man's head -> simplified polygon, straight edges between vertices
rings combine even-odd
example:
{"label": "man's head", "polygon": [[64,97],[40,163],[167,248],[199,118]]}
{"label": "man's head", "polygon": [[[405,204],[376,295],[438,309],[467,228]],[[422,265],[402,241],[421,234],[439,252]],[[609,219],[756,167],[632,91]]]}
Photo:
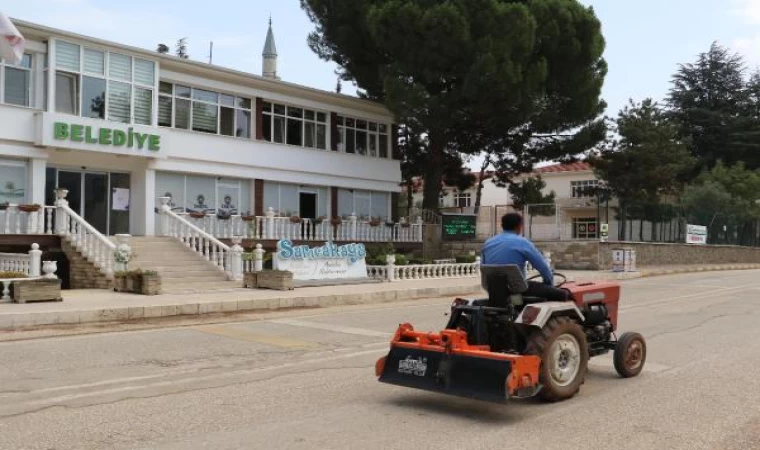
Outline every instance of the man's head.
{"label": "man's head", "polygon": [[521,234],[523,223],[523,219],[521,215],[517,213],[508,213],[502,217],[502,227],[505,232],[509,232],[517,234]]}

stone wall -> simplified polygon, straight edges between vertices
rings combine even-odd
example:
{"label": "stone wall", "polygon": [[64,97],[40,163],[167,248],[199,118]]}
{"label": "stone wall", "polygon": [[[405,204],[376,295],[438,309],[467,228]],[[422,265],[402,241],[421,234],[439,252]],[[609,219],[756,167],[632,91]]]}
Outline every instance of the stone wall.
{"label": "stone wall", "polygon": [[557,269],[568,270],[600,270],[599,257],[599,242],[561,241],[563,242],[535,242],[536,246],[543,252],[550,252],[553,266]]}
{"label": "stone wall", "polygon": [[641,243],[604,243],[599,245],[601,250],[600,254],[602,268],[612,268],[611,254],[614,248],[628,247],[636,251],[636,263],[640,266],[711,264],[760,263],[760,248],[733,246],[719,246],[713,245],[707,246],[680,244]]}
{"label": "stone wall", "polygon": [[99,271],[95,265],[85,258],[66,240],[62,238],[61,243],[61,247],[69,262],[69,284],[71,289],[112,289],[113,283],[109,280]]}
{"label": "stone wall", "polygon": [[644,243],[630,242],[623,243],[577,242],[567,241],[565,242],[536,242],[537,247],[542,251],[552,253],[552,262],[557,269],[568,270],[607,270],[612,269],[612,250],[619,248],[630,248],[636,251],[636,266],[700,265],[714,264],[760,263],[760,248],[732,246],[704,246],[681,244]]}

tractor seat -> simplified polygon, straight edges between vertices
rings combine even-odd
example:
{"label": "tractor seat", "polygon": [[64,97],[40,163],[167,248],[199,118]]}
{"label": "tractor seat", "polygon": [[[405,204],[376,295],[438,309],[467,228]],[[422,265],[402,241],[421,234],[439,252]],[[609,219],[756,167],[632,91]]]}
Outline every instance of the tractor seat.
{"label": "tractor seat", "polygon": [[541,302],[546,300],[541,298],[527,297],[523,295],[528,289],[528,284],[520,269],[517,265],[481,265],[481,285],[488,294],[488,298],[487,307],[505,308],[511,306],[520,308],[526,304]]}

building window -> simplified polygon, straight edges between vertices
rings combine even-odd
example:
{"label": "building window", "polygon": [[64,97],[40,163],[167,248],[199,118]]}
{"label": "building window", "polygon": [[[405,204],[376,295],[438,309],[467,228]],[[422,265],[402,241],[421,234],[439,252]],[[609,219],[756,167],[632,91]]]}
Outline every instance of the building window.
{"label": "building window", "polygon": [[248,180],[228,179],[209,176],[193,175],[187,175],[179,173],[160,172],[156,173],[156,204],[159,205],[158,197],[169,197],[169,206],[176,212],[202,212],[213,214],[220,210],[236,215],[243,214],[249,212],[250,186]]}
{"label": "building window", "polygon": [[326,113],[307,109],[268,102],[263,102],[263,131],[264,140],[275,143],[284,143],[291,145],[322,149],[326,149],[327,121]]}
{"label": "building window", "polygon": [[572,197],[575,198],[586,198],[595,196],[594,192],[594,188],[598,187],[598,180],[584,180],[580,181],[571,181]]}
{"label": "building window", "polygon": [[24,54],[22,59],[18,65],[13,65],[9,62],[0,60],[0,93],[2,93],[0,99],[3,103],[20,106],[31,107],[32,65],[32,58],[30,54]]}
{"label": "building window", "polygon": [[598,227],[596,218],[573,218],[573,239],[598,239]]}
{"label": "building window", "polygon": [[0,160],[0,203],[19,204],[24,204],[26,197],[27,171],[26,164],[20,161],[6,160]]}
{"label": "building window", "polygon": [[337,125],[338,129],[338,150],[344,152],[388,159],[389,154],[388,125],[364,120],[339,116]]}
{"label": "building window", "polygon": [[388,193],[375,191],[350,190],[340,189],[338,197],[338,214],[345,218],[349,217],[352,213],[356,214],[358,220],[364,221],[374,219],[387,220],[388,216],[388,205],[389,197]]}
{"label": "building window", "polygon": [[471,205],[471,194],[464,192],[458,192],[455,197],[455,201],[456,207],[461,208],[469,208]]}
{"label": "building window", "polygon": [[158,126],[192,130],[199,132],[246,138],[250,138],[251,128],[251,100],[227,94],[170,83],[161,81],[159,85],[158,120]]}
{"label": "building window", "polygon": [[56,89],[55,102],[55,111],[61,113],[79,115],[83,117],[104,119],[117,122],[145,125],[152,125],[153,101],[156,68],[154,62],[125,55],[88,48],[62,41],[56,41],[55,82]]}

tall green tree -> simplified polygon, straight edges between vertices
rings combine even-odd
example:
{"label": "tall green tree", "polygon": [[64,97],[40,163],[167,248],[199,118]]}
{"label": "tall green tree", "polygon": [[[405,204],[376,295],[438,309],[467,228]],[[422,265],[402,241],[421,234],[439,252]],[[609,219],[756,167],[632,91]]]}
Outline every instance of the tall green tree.
{"label": "tall green tree", "polygon": [[603,58],[604,44],[600,23],[592,9],[575,0],[301,0],[301,5],[315,25],[308,44],[322,59],[334,61],[341,67],[344,79],[356,81],[363,96],[384,102],[402,123],[411,117],[422,126],[429,139],[429,158],[425,167],[424,207],[437,208],[447,153],[483,151],[467,143],[475,137],[500,145],[500,153],[515,152],[522,160],[547,159],[589,148],[603,133],[603,124],[598,118],[605,108],[599,94],[608,68]]}
{"label": "tall green tree", "polygon": [[712,170],[704,172],[689,186],[685,189],[681,202],[687,217],[690,223],[708,226],[708,236],[711,243],[751,244],[757,241],[757,222],[760,218],[760,171],[749,170],[742,162],[730,167],[720,162]]}
{"label": "tall green tree", "polygon": [[673,77],[668,103],[672,115],[678,122],[680,136],[689,139],[691,153],[698,159],[697,172],[704,168],[712,168],[720,159],[730,166],[742,160],[751,168],[760,168],[760,77],[754,76],[749,81],[745,79],[745,65],[743,57],[714,42],[709,51],[699,55],[696,62],[682,65]]}
{"label": "tall green tree", "polygon": [[542,191],[546,188],[546,184],[540,176],[532,176],[517,182],[510,183],[507,190],[512,198],[514,208],[519,211],[523,211],[526,206],[533,205],[538,207],[531,211],[531,215],[535,214],[542,215],[551,214],[556,195],[553,191],[546,195]]}
{"label": "tall green tree", "polygon": [[676,194],[683,183],[684,174],[691,170],[694,163],[688,149],[688,144],[679,138],[677,124],[669,118],[656,103],[649,99],[637,104],[632,102],[619,113],[615,127],[619,138],[601,150],[600,154],[589,158],[596,174],[603,182],[607,190],[617,198],[620,204],[621,228],[621,235],[626,236],[626,223],[628,218],[644,219],[648,205],[657,205],[663,196]]}

